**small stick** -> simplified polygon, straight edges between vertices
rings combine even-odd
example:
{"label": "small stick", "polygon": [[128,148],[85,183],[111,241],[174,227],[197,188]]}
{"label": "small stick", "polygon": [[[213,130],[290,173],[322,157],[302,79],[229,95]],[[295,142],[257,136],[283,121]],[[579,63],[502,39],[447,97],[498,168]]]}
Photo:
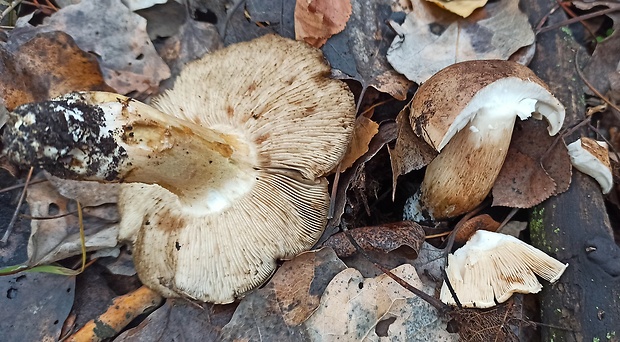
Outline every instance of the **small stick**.
{"label": "small stick", "polygon": [[6,244],[15,224],[22,204],[25,197],[27,188],[31,179],[34,168],[31,167],[28,174],[19,200],[16,209],[10,222],[0,242],[1,244]]}

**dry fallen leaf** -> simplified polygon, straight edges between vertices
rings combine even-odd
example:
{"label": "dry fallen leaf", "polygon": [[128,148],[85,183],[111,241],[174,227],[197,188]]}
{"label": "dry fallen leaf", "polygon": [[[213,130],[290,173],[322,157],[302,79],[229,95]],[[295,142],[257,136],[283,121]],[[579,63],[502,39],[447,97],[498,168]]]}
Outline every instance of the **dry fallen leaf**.
{"label": "dry fallen leaf", "polygon": [[241,301],[231,320],[222,330],[220,340],[231,341],[301,341],[305,339],[306,334],[300,325],[313,313],[319,304],[320,298],[331,279],[346,267],[330,248],[323,248],[317,251],[303,253],[291,260],[284,263],[277,271],[269,283],[262,288],[251,293]]}
{"label": "dry fallen leaf", "polygon": [[388,148],[391,164],[393,178],[392,185],[392,199],[394,199],[398,178],[400,176],[408,173],[412,171],[420,169],[430,163],[437,155],[437,151],[420,138],[415,134],[411,125],[409,116],[410,106],[406,105],[398,115],[396,119],[398,130],[396,141],[394,148]]}
{"label": "dry fallen leaf", "polygon": [[11,35],[6,45],[0,47],[0,93],[4,104],[9,111],[17,106],[28,102],[41,101],[73,91],[80,90],[99,90],[108,91],[112,90],[104,81],[95,57],[79,49],[71,37],[63,32],[49,32],[38,34],[29,39],[15,41]]}
{"label": "dry fallen leaf", "polygon": [[356,120],[352,137],[346,153],[341,162],[341,172],[343,172],[347,169],[352,166],[354,162],[368,151],[368,145],[372,139],[379,131],[379,124],[368,118],[362,115],[356,119]]}
{"label": "dry fallen leaf", "polygon": [[[416,336],[425,341],[458,341],[458,335],[446,332],[446,323],[432,306],[402,287],[388,276],[384,274],[374,278],[364,278],[356,269],[348,268],[337,275],[329,284],[322,297],[320,306],[304,324],[311,339],[317,341],[407,341]],[[420,280],[413,266],[406,264],[392,270],[393,273],[411,285],[428,293],[434,293],[433,288],[424,285]]]}
{"label": "dry fallen leaf", "polygon": [[[76,210],[75,202],[59,195],[50,181],[29,185],[26,199],[30,208],[30,213],[33,217],[31,224],[32,229],[28,249],[28,266],[46,264],[72,256],[81,254],[81,243],[79,233],[78,215],[69,213]],[[84,211],[85,244],[88,251],[114,247],[117,245],[118,227],[114,219],[101,212],[97,212],[92,216]],[[115,207],[108,207],[103,211],[115,211]],[[35,219],[40,217],[50,219]],[[48,218],[52,215],[56,218]]]}
{"label": "dry fallen leaf", "polygon": [[328,38],[340,32],[344,29],[352,11],[350,0],[297,0],[296,4],[294,18],[295,16],[295,39],[302,40],[313,46],[318,48],[325,44]]}
{"label": "dry fallen leaf", "polygon": [[463,61],[482,59],[507,59],[522,46],[531,45],[534,41],[534,35],[526,15],[519,10],[518,0],[499,1],[487,4],[483,10],[476,11],[472,16],[464,19],[423,0],[412,0],[413,8],[402,25],[392,24],[398,34],[387,53],[387,59],[395,69],[416,83],[422,83],[438,71],[452,64]]}
{"label": "dry fallen leaf", "polygon": [[392,14],[391,7],[393,0],[351,0],[352,6],[352,13],[344,31],[330,38],[322,49],[326,57],[333,69],[337,70],[337,77],[341,79],[353,79],[359,82],[364,89],[371,87],[388,94],[401,101],[406,99],[408,90],[411,86],[411,82],[394,70],[389,64],[386,58],[389,43],[394,35],[393,31],[386,23]]}
{"label": "dry fallen leaf", "polygon": [[492,191],[493,199],[493,206],[504,206],[516,208],[529,208],[540,203],[551,196],[561,193],[567,190],[570,184],[571,174],[571,165],[566,146],[561,138],[549,136],[547,129],[547,124],[545,120],[531,120],[517,121],[508,153],[503,166],[496,180]]}
{"label": "dry fallen leaf", "polygon": [[55,31],[61,31],[70,35],[81,49],[92,53],[97,56],[107,84],[122,94],[132,93],[137,97],[143,97],[158,91],[159,82],[170,77],[170,70],[156,52],[146,32],[146,20],[128,9],[120,0],[102,0],[100,1],[82,1],[78,4],[62,8],[47,19],[44,24],[34,27],[24,27],[17,29],[19,34],[26,35],[33,35],[37,33]]}
{"label": "dry fallen leaf", "polygon": [[[417,223],[410,221],[403,221],[394,223],[376,226],[355,228],[349,231],[352,237],[364,251],[370,251],[388,253],[402,247],[406,247],[414,253],[408,253],[415,258],[425,240],[425,233],[422,227]],[[347,237],[343,231],[330,237],[323,245],[332,248],[340,258],[345,258],[357,253],[357,250]]]}
{"label": "dry fallen leaf", "polygon": [[478,8],[482,7],[486,4],[488,0],[447,0],[425,0],[434,3],[438,6],[458,15],[465,18],[472,14],[472,12]]}

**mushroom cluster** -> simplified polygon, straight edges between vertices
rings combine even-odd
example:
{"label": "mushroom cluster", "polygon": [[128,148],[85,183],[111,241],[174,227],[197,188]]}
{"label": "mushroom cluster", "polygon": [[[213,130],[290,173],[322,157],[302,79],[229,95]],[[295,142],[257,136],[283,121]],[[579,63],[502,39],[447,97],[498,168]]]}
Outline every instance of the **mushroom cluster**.
{"label": "mushroom cluster", "polygon": [[549,135],[556,135],[564,121],[565,111],[562,105],[550,92],[547,86],[528,68],[517,63],[500,60],[476,60],[454,64],[440,71],[420,86],[410,105],[410,120],[415,133],[440,153],[427,167],[423,182],[418,192],[407,201],[404,212],[404,218],[418,221],[447,219],[470,211],[480,204],[489,193],[501,169],[509,147],[516,118],[524,120],[530,117],[547,119]]}
{"label": "mushroom cluster", "polygon": [[117,94],[97,92],[72,93],[50,101],[23,105],[12,111],[3,135],[7,156],[16,163],[36,165],[59,177],[83,180],[124,182],[118,206],[122,214],[120,238],[132,243],[135,265],[142,283],[168,297],[180,296],[217,303],[228,303],[265,282],[276,269],[276,260],[289,258],[312,247],[321,234],[327,221],[328,200],[326,174],[336,166],[346,150],[355,118],[355,108],[352,94],[344,83],[329,78],[330,70],[318,49],[274,35],[268,35],[249,42],[240,43],[215,52],[187,65],[178,78],[173,88],[154,100],[153,107]]}

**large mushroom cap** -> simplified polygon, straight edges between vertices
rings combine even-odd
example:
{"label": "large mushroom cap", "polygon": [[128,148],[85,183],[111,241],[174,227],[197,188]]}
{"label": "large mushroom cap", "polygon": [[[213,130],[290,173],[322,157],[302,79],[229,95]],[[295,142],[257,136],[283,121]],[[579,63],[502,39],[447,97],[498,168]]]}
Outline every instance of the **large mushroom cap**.
{"label": "large mushroom cap", "polygon": [[[327,183],[322,177],[337,165],[344,153],[353,127],[355,108],[352,95],[344,83],[329,78],[330,70],[319,51],[305,44],[269,35],[249,42],[236,44],[208,55],[198,61],[188,64],[176,81],[174,88],[155,100],[154,105],[161,111],[185,120],[235,137],[249,146],[248,160],[251,166],[244,168],[243,175],[230,175],[229,181],[218,191],[239,193],[238,199],[228,206],[204,214],[186,210],[176,195],[158,185],[125,184],[120,201],[123,212],[121,234],[126,238],[135,240],[134,260],[141,279],[144,283],[168,296],[183,296],[219,303],[227,303],[266,281],[276,268],[276,259],[290,258],[314,245],[326,225],[328,204]],[[184,182],[195,182],[201,175],[197,174]],[[198,160],[202,156],[188,156]]]}
{"label": "large mushroom cap", "polygon": [[440,71],[419,87],[411,103],[410,119],[415,132],[439,152],[458,131],[465,127],[483,107],[496,109],[511,106],[517,110],[517,115],[524,120],[532,115],[531,108],[535,109],[535,118],[545,117],[549,124],[549,135],[555,135],[562,126],[564,118],[564,107],[550,92],[547,86],[528,68],[515,62],[500,60],[474,60],[454,64]]}

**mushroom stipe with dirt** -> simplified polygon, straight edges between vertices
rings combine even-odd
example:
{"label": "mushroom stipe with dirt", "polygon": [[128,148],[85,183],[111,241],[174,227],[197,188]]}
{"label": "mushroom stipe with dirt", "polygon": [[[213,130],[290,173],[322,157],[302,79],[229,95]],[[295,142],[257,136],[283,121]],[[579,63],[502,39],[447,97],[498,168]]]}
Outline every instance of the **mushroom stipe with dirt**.
{"label": "mushroom stipe with dirt", "polygon": [[212,53],[186,66],[171,89],[155,99],[150,106],[117,94],[98,92],[72,93],[50,101],[23,105],[13,110],[3,136],[8,157],[16,163],[41,167],[56,176],[73,179],[124,183],[118,204],[122,215],[119,239],[132,243],[135,266],[143,283],[167,297],[184,297],[216,303],[231,302],[264,283],[276,269],[276,260],[290,258],[312,247],[320,236],[326,224],[329,199],[325,175],[336,167],[346,150],[355,119],[354,97],[343,82],[329,78],[330,70],[320,51],[305,44],[273,35],[267,35],[249,42],[240,43]]}

